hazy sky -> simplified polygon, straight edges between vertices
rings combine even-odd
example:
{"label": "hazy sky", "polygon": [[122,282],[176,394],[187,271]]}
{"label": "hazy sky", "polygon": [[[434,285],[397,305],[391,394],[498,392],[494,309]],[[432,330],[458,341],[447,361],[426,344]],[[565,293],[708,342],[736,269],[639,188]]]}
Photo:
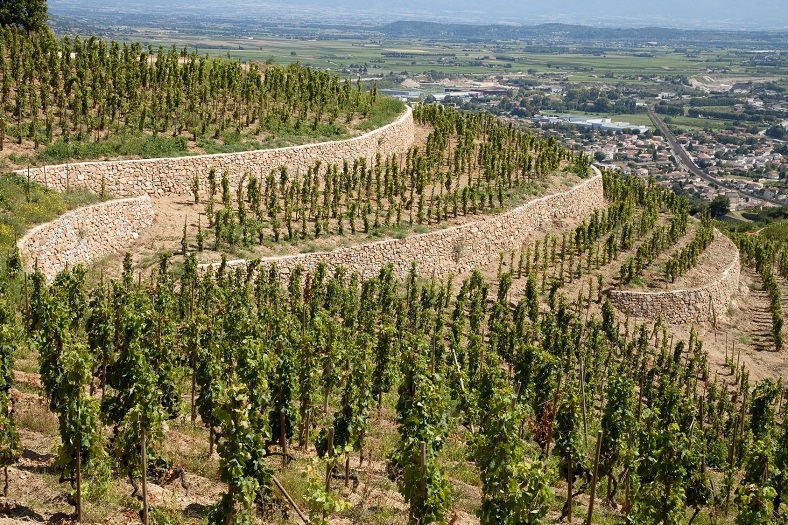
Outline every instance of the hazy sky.
{"label": "hazy sky", "polygon": [[160,10],[171,16],[178,13],[198,15],[214,13],[230,17],[283,18],[311,16],[316,20],[336,22],[372,21],[387,22],[405,19],[448,22],[452,21],[470,23],[527,23],[560,22],[600,26],[653,26],[722,29],[788,29],[788,0],[647,0],[521,0],[394,0],[267,0],[263,1],[243,0],[142,0],[138,1],[116,0],[49,0],[50,9],[54,14],[77,8],[87,14],[95,10],[107,9],[148,13]]}

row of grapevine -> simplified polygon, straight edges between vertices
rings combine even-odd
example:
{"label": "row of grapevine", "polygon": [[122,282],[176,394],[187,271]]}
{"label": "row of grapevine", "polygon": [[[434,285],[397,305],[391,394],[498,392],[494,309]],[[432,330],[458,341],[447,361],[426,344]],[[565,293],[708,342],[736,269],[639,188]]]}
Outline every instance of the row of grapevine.
{"label": "row of grapevine", "polygon": [[778,273],[784,276],[785,257],[785,249],[778,253],[779,247],[775,242],[760,236],[752,236],[745,234],[735,234],[729,234],[740,251],[745,262],[753,267],[760,274],[763,285],[768,294],[770,303],[769,307],[772,318],[772,337],[777,351],[784,349],[784,336],[783,332],[784,320],[781,305],[781,289],[776,280],[774,268],[776,262]]}
{"label": "row of grapevine", "polygon": [[[230,269],[225,265],[199,276],[194,253],[176,274],[166,255],[149,281],[135,281],[128,256],[121,280],[90,287],[80,267],[59,274],[50,286],[39,272],[29,277],[29,294],[19,273],[6,273],[2,289],[1,350],[11,356],[28,343],[38,349],[43,391],[58,418],[61,443],[56,466],[77,491],[107,469],[145,487],[145,477],[174,468],[164,448],[169,421],[190,419],[208,428],[208,445],[219,454],[219,477],[227,489],[208,515],[210,523],[242,523],[271,510],[276,491],[274,458],[296,459],[314,449],[326,461],[329,482],[343,456],[347,480],[351,453],[368,458],[374,409],[394,398],[398,436],[386,470],[407,503],[411,523],[451,521],[456,493],[441,456],[448,440],[462,439],[482,484],[478,516],[483,524],[543,523],[552,508],[575,513],[579,491],[590,493],[589,513],[597,495],[634,523],[687,523],[702,513],[714,516],[736,509],[738,524],[773,523],[785,518],[787,439],[782,420],[782,385],[766,379],[752,386],[745,368],[736,367],[732,382],[710,377],[708,357],[694,329],[687,340],[674,341],[662,321],[649,326],[623,322],[601,296],[599,316],[582,296],[572,303],[565,295],[564,284],[592,273],[581,265],[563,282],[554,268],[563,259],[592,260],[596,269],[615,260],[604,255],[608,239],[615,233],[617,249],[647,237],[651,211],[681,206],[673,195],[628,178],[606,172],[604,185],[611,207],[597,213],[560,240],[553,236],[521,254],[522,264],[500,272],[497,284],[475,272],[455,290],[454,280],[423,279],[414,265],[406,281],[398,283],[389,264],[375,278],[365,280],[340,268],[331,275],[322,264],[311,273],[297,267],[283,283],[274,265]],[[0,456],[10,465],[18,456],[19,440],[5,433]],[[315,488],[311,500],[343,509],[328,485]],[[516,277],[527,280],[525,293],[512,301],[511,290]],[[574,490],[564,497],[562,479]],[[315,520],[326,520],[325,512],[314,511]]]}
{"label": "row of grapevine", "polygon": [[130,44],[106,41],[93,36],[86,39],[66,36],[60,41],[48,31],[29,33],[5,26],[0,32],[0,150],[8,137],[20,143],[27,139],[36,145],[70,141],[103,140],[115,134],[168,134],[185,138],[218,137],[226,130],[257,135],[267,132],[286,133],[308,133],[331,136],[341,134],[340,119],[347,123],[367,116],[377,103],[377,89],[363,90],[360,80],[355,86],[336,75],[295,64],[285,67],[252,63],[247,67],[238,61],[200,56],[196,51],[145,48],[139,43]]}
{"label": "row of grapevine", "polygon": [[779,351],[783,349],[784,345],[783,327],[784,323],[784,319],[781,306],[781,290],[774,276],[774,273],[771,267],[768,267],[763,274],[763,284],[769,296],[770,304],[770,310],[772,317],[772,334],[774,341],[776,350]]}
{"label": "row of grapevine", "polygon": [[[623,262],[619,274],[621,282],[626,282],[645,267],[646,259],[652,260],[655,255],[667,246],[666,240],[675,243],[686,231],[688,218],[687,213],[687,201],[654,185],[647,185],[635,177],[623,177],[619,172],[604,171],[603,176],[606,195],[610,203],[608,208],[595,211],[572,231],[563,233],[560,239],[556,236],[548,234],[544,239],[535,241],[534,246],[523,246],[518,254],[511,251],[509,264],[518,279],[534,271],[537,277],[541,273],[541,291],[544,292],[548,284],[555,290],[567,283],[601,269],[619,258],[620,254],[636,247],[636,256]],[[667,227],[657,224],[660,213],[672,214]],[[501,254],[499,269],[503,267],[505,254]],[[652,233],[645,242],[640,242],[648,233]],[[597,289],[601,294],[601,281]]]}
{"label": "row of grapevine", "polygon": [[[550,507],[556,474],[538,456],[570,460],[580,473],[590,468],[579,420],[583,404],[588,427],[600,426],[607,458],[600,466],[601,478],[610,479],[608,500],[629,499],[627,508],[638,522],[681,515],[686,504],[700,509],[713,504],[711,497],[688,499],[693,483],[708,489],[702,468],[726,469],[725,451],[730,440],[742,447],[731,468],[754,460],[740,429],[754,433],[762,422],[742,421],[736,392],[729,392],[723,384],[708,383],[706,401],[684,397],[708,379],[708,363],[697,336],[671,346],[665,327],[658,322],[653,329],[616,325],[611,307],[605,303],[602,319],[583,319],[559,292],[552,308],[531,310],[525,298],[512,310],[506,298],[511,274],[502,274],[497,300],[487,302],[488,286],[479,273],[466,280],[455,297],[448,282],[419,284],[415,272],[401,288],[386,267],[378,278],[363,282],[340,273],[329,279],[321,269],[313,276],[296,275],[286,287],[280,287],[275,273],[220,270],[214,278],[185,277],[179,293],[166,266],[156,281],[137,289],[129,281],[85,295],[78,270],[62,274],[50,288],[34,276],[29,319],[42,348],[42,380],[54,411],[60,414],[63,443],[76,433],[82,446],[60,449],[65,478],[76,478],[76,457],[95,458],[107,449],[116,459],[115,468],[135,480],[141,478],[141,436],[146,436],[149,473],[163,436],[164,422],[182,409],[170,394],[174,368],[195,376],[196,402],[201,421],[210,426],[221,460],[221,476],[229,490],[211,516],[248,515],[271,498],[272,469],[263,459],[294,441],[330,424],[337,430],[336,446],[362,452],[372,404],[394,384],[399,384],[398,417],[401,439],[390,468],[418,522],[448,518],[452,489],[437,460],[450,431],[445,405],[454,399],[463,427],[477,429],[472,456],[481,471],[484,495],[480,515],[484,523],[502,523],[510,507],[536,524]],[[113,348],[109,375],[102,369],[108,352],[88,352],[82,338],[97,342],[113,332],[112,323],[122,331],[103,344]],[[109,445],[103,450],[97,431],[100,420],[116,429]],[[659,471],[678,457],[686,458],[680,479]],[[67,365],[58,370],[51,366],[55,351]],[[660,498],[668,486],[673,492],[667,508]],[[691,442],[686,439],[694,425],[704,428]],[[165,311],[169,319],[186,321],[159,324]],[[746,373],[741,374],[742,392],[748,392]],[[69,397],[83,400],[67,411]],[[108,331],[100,318],[113,320]],[[319,435],[317,451],[326,450]],[[778,454],[758,448],[757,454]]]}
{"label": "row of grapevine", "polygon": [[673,254],[665,264],[665,281],[672,282],[698,264],[698,258],[708,247],[714,239],[714,229],[712,221],[708,218],[703,218],[695,236],[689,244]]}
{"label": "row of grapevine", "polygon": [[779,275],[783,277],[784,279],[788,279],[788,248],[783,248],[780,252],[778,263],[778,271]]}
{"label": "row of grapevine", "polygon": [[[497,211],[518,197],[523,189],[564,165],[585,177],[588,173],[587,156],[560,148],[554,141],[542,141],[529,134],[484,115],[458,112],[450,108],[434,106],[416,106],[413,118],[431,129],[424,148],[413,146],[403,155],[383,158],[379,155],[370,164],[363,158],[337,165],[323,165],[318,161],[304,173],[291,173],[284,167],[267,174],[245,173],[232,195],[229,172],[218,174],[212,168],[208,175],[208,188],[201,188],[197,178],[193,186],[195,204],[204,201],[204,210],[214,237],[214,249],[241,244],[246,246],[272,241],[318,238],[322,236],[374,231],[383,228],[399,228],[405,221],[409,226],[439,224],[460,216]],[[199,250],[205,247],[205,235],[200,224],[197,234]],[[218,198],[223,206],[216,210]]]}

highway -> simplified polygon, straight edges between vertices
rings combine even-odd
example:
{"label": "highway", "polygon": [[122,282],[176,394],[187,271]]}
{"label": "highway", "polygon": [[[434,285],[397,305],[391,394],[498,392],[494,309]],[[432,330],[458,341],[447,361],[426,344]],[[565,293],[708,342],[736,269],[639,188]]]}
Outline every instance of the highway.
{"label": "highway", "polygon": [[714,183],[724,188],[737,192],[741,195],[748,198],[763,201],[778,206],[785,206],[782,202],[758,196],[757,197],[738,190],[731,185],[707,174],[701,170],[678,142],[675,137],[664,122],[654,110],[654,105],[649,105],[648,110],[649,116],[653,123],[661,132],[668,142],[674,155],[689,172],[704,179]]}

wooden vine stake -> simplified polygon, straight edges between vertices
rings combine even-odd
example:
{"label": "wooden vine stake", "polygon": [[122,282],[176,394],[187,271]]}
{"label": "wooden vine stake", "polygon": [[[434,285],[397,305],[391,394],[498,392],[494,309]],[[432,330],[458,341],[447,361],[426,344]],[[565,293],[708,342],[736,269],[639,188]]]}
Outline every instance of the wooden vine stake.
{"label": "wooden vine stake", "polygon": [[291,506],[296,512],[304,523],[306,524],[310,523],[307,517],[297,505],[290,495],[281,484],[274,475],[272,478],[274,484],[280,491]]}
{"label": "wooden vine stake", "polygon": [[517,401],[518,401],[522,385],[522,382],[518,381],[517,385],[515,386],[514,395],[512,399],[511,406],[511,411],[515,411]]}
{"label": "wooden vine stake", "polygon": [[584,365],[582,357],[579,359],[580,375],[580,380],[582,403],[582,418],[583,422],[584,442],[587,446],[587,424],[586,407],[585,384],[585,374]]}
{"label": "wooden vine stake", "polygon": [[[331,330],[329,330],[328,335],[327,352],[326,373],[326,377],[330,377],[332,373],[332,367],[331,354],[333,335]],[[324,397],[323,410],[324,414],[328,414],[328,403],[329,401],[330,389],[327,382],[324,393]]]}
{"label": "wooden vine stake", "polygon": [[29,154],[27,154],[27,174],[26,195],[26,199],[28,203],[30,203],[31,197],[31,192],[30,167]]}
{"label": "wooden vine stake", "polygon": [[586,525],[592,525],[592,520],[596,488],[598,477],[598,470],[601,451],[601,447],[603,435],[603,431],[599,429],[598,434],[596,448],[594,465],[591,486],[590,498],[587,518],[586,521]]}
{"label": "wooden vine stake", "polygon": [[[731,361],[733,361],[733,358],[736,354],[735,344],[736,340],[733,340],[732,344],[732,348]],[[739,354],[736,365],[736,379],[738,382],[738,371],[740,364],[740,354]]]}
{"label": "wooden vine stake", "polygon": [[[541,458],[543,459],[549,456],[550,447],[552,443],[552,437],[553,429],[558,410],[558,400],[561,388],[562,380],[562,376],[559,374],[558,383],[554,395],[552,405],[552,414],[548,425],[547,440],[546,446],[542,452]],[[518,396],[519,394],[519,389],[520,385],[518,382]]]}
{"label": "wooden vine stake", "polygon": [[286,426],[285,428],[286,420],[284,410],[280,410],[280,430],[281,440],[280,442],[282,450],[282,468],[286,467],[288,462],[287,449],[287,445]]}
{"label": "wooden vine stake", "polygon": [[[728,467],[729,471],[732,471],[734,458],[735,444],[735,438],[736,428],[734,428],[734,439],[729,443],[728,448]],[[725,513],[727,514],[729,506],[730,498],[730,488],[728,488],[726,492],[725,505]]]}
{"label": "wooden vine stake", "polygon": [[[280,436],[280,443],[282,455],[282,468],[286,467],[288,463],[286,420],[284,410],[282,407],[279,412]],[[277,355],[282,355],[282,345],[281,341],[277,341]],[[282,402],[281,406],[284,407],[284,401],[281,397],[280,393],[280,402]]]}
{"label": "wooden vine stake", "polygon": [[[732,439],[728,447],[728,466],[729,472],[733,472],[733,468],[735,457],[735,451],[737,436],[739,425],[735,423],[733,430],[733,434]],[[730,498],[730,487],[726,491],[725,506],[725,513],[727,514],[729,508]]]}
{"label": "wooden vine stake", "polygon": [[334,455],[334,428],[332,425],[328,430],[328,440],[327,453],[329,460],[326,469],[326,474],[325,489],[327,493],[330,489],[331,473],[333,465],[331,460],[333,459]]}
{"label": "wooden vine stake", "polygon": [[142,481],[142,497],[143,501],[142,520],[143,525],[148,525],[149,519],[148,511],[149,509],[148,504],[147,481],[147,455],[146,450],[147,446],[146,441],[146,433],[144,424],[141,429],[141,459]]}
{"label": "wooden vine stake", "polygon": [[[700,403],[699,426],[700,433],[703,437],[704,425],[704,416],[705,394]],[[701,454],[701,473],[705,474],[706,470],[705,453],[706,448],[704,439]]]}
{"label": "wooden vine stake", "polygon": [[[350,453],[347,453],[345,461],[345,486],[347,487],[349,486],[350,472]],[[350,358],[347,358],[346,363],[346,373],[348,378],[350,376],[351,362]]]}
{"label": "wooden vine stake", "polygon": [[630,500],[631,486],[631,477],[630,468],[629,464],[626,468],[625,481],[625,517],[628,519],[631,506]]}
{"label": "wooden vine stake", "polygon": [[567,494],[567,516],[569,525],[572,525],[573,517],[572,518],[573,506],[573,480],[574,476],[573,473],[572,458],[571,447],[568,447],[567,458],[567,487],[568,485]]}
{"label": "wooden vine stake", "polygon": [[[79,432],[77,433],[76,460],[76,504],[77,522],[82,524],[83,518],[82,510],[81,471],[81,437]],[[81,408],[82,386],[80,386],[77,395],[78,418],[81,420]]]}
{"label": "wooden vine stake", "polygon": [[420,441],[420,457],[419,461],[420,473],[420,493],[423,501],[425,501],[427,496],[426,489],[426,445],[425,441]]}
{"label": "wooden vine stake", "polygon": [[[76,449],[76,503],[77,523],[82,523],[83,519],[82,511],[81,490],[81,440],[79,440]],[[6,486],[7,484],[7,470],[6,472]]]}
{"label": "wooden vine stake", "polygon": [[28,280],[28,275],[26,271],[24,273],[24,280],[25,302],[25,307],[26,315],[30,315],[29,297]]}

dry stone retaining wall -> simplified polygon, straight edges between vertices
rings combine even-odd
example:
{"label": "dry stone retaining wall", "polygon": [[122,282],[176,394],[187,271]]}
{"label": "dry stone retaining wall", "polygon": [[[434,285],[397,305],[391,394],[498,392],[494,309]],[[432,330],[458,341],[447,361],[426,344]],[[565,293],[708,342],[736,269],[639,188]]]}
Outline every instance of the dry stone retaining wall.
{"label": "dry stone retaining wall", "polygon": [[[235,153],[154,159],[81,163],[51,166],[30,169],[30,178],[56,191],[63,191],[76,187],[85,187],[97,194],[103,190],[117,197],[131,197],[146,194],[157,196],[169,194],[183,195],[191,194],[194,175],[200,176],[202,189],[207,186],[207,174],[213,166],[219,174],[228,169],[231,173],[230,184],[235,187],[243,174],[248,171],[257,176],[266,176],[274,169],[284,165],[292,173],[303,173],[319,159],[324,166],[362,157],[371,160],[379,153],[383,156],[405,152],[413,143],[415,131],[412,110],[408,107],[405,112],[397,121],[358,137],[340,141],[316,143],[284,148]],[[19,174],[28,173],[20,169]]]}
{"label": "dry stone retaining wall", "polygon": [[[389,262],[393,263],[396,275],[405,276],[409,270],[411,263],[415,261],[421,274],[443,279],[450,274],[459,275],[466,273],[498,256],[501,251],[511,250],[520,246],[528,232],[559,219],[584,217],[604,204],[602,180],[601,174],[597,170],[595,176],[565,192],[536,199],[508,212],[489,218],[424,234],[411,236],[397,240],[392,239],[340,249],[332,252],[320,252],[262,259],[260,265],[264,267],[276,262],[281,277],[285,277],[298,265],[309,271],[314,270],[318,263],[323,262],[330,268],[341,266],[364,277],[376,276],[381,266]],[[228,261],[230,267],[247,265],[247,260]],[[218,262],[211,265],[202,265],[203,270],[208,266],[218,267]]]}
{"label": "dry stone retaining wall", "polygon": [[613,290],[609,292],[610,301],[617,309],[627,312],[633,317],[654,320],[660,315],[667,324],[687,324],[693,322],[707,322],[716,323],[717,319],[726,314],[732,296],[737,292],[739,287],[740,268],[739,251],[727,237],[715,230],[716,240],[731,245],[732,260],[713,281],[699,288],[654,293],[622,290]]}
{"label": "dry stone retaining wall", "polygon": [[32,271],[37,266],[50,280],[62,270],[80,263],[86,264],[127,247],[138,237],[140,231],[152,225],[154,213],[150,197],[146,195],[134,198],[109,201],[77,209],[63,215],[51,222],[40,225],[28,232],[17,244],[28,271]]}

